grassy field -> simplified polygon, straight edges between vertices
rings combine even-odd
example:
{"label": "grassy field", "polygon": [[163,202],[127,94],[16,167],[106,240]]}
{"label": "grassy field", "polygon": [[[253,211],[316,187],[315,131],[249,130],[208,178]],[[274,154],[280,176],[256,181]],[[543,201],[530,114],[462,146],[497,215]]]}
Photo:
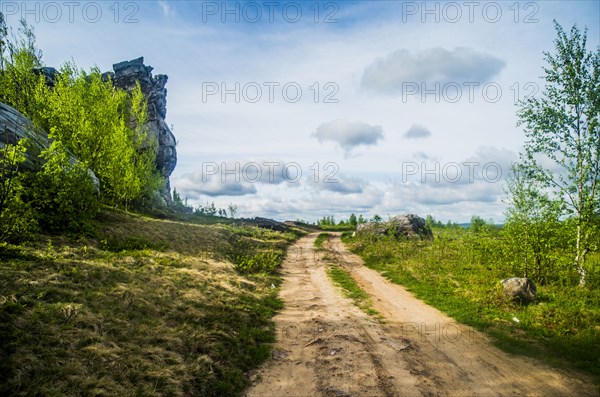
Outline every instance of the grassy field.
{"label": "grassy field", "polygon": [[277,296],[280,280],[277,269],[288,245],[298,237],[298,233],[281,233],[250,227],[237,227],[233,225],[202,225],[148,218],[137,215],[106,211],[101,214],[96,235],[84,238],[42,237],[36,242],[20,246],[0,244],[0,395],[32,395],[55,396],[84,395],[104,396],[123,395],[164,396],[201,395],[206,396],[239,395],[247,384],[247,373],[269,357],[274,330],[271,318],[282,306]]}
{"label": "grassy field", "polygon": [[581,288],[572,284],[550,283],[538,286],[538,302],[528,306],[521,306],[506,299],[499,283],[501,279],[519,275],[511,273],[510,266],[503,266],[504,259],[501,252],[493,248],[497,237],[476,235],[461,229],[446,230],[437,228],[433,241],[398,241],[388,237],[351,236],[345,233],[343,240],[353,251],[363,257],[367,266],[376,270],[392,281],[406,287],[418,297],[463,323],[468,324],[493,336],[498,345],[509,352],[537,357],[554,365],[579,368],[593,374],[600,383],[600,289],[598,283],[600,269],[597,252],[589,258],[592,264],[587,288]]}

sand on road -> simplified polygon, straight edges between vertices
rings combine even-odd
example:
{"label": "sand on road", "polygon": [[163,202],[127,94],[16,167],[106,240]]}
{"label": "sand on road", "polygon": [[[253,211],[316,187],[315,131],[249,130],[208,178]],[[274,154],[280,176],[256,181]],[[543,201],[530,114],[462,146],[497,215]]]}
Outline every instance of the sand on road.
{"label": "sand on road", "polygon": [[[485,335],[454,320],[416,298],[402,287],[391,283],[378,273],[364,266],[360,258],[346,250],[337,233],[326,243],[324,251],[315,250],[314,243],[318,232],[302,238],[290,248],[282,270],[284,280],[280,294],[286,308],[274,318],[278,335],[272,359],[253,375],[255,382],[247,392],[247,397],[325,396],[598,396],[598,390],[589,378],[581,374],[552,368],[531,358],[510,355],[493,346]],[[330,282],[325,269],[332,263],[343,266],[372,298],[374,308],[382,314],[383,320],[374,318],[361,311]]]}

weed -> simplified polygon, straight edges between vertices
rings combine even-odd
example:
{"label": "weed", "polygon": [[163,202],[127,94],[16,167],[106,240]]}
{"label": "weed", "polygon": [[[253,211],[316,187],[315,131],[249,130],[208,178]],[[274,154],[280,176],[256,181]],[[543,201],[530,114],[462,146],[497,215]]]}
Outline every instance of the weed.
{"label": "weed", "polygon": [[324,249],[323,244],[332,236],[328,233],[320,233],[317,237],[314,242],[314,246],[316,247],[318,251],[323,251]]}
{"label": "weed", "polygon": [[329,265],[326,271],[333,282],[343,290],[344,295],[352,300],[354,304],[367,314],[375,317],[381,320],[383,317],[379,312],[372,307],[372,303],[369,295],[363,290],[361,288],[347,271],[338,265]]}

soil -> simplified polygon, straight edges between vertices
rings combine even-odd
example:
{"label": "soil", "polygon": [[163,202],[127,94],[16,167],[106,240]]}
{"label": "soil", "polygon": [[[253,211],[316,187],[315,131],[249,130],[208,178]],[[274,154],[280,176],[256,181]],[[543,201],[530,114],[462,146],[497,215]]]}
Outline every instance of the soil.
{"label": "soil", "polygon": [[[458,323],[438,310],[422,302],[401,286],[391,283],[378,273],[364,266],[361,258],[347,251],[337,234],[325,244],[325,251],[317,251],[313,244],[318,232],[302,238],[291,248],[283,265],[284,281],[280,295],[286,308],[275,317],[277,340],[272,359],[253,374],[254,384],[247,392],[247,397],[320,396],[562,396],[599,396],[598,389],[590,378],[582,374],[554,368],[531,358],[509,354],[494,347],[487,336],[467,326]],[[367,315],[341,294],[341,290],[332,284],[325,269],[333,263],[343,267],[371,297],[375,309],[381,313],[383,319]]]}

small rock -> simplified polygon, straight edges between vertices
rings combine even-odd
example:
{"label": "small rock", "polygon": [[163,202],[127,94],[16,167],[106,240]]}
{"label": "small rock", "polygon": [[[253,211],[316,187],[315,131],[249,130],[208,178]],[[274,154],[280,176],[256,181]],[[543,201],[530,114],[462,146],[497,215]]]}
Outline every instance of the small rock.
{"label": "small rock", "polygon": [[501,280],[501,284],[503,285],[504,292],[507,297],[513,300],[522,304],[528,304],[536,300],[536,287],[534,283],[528,278],[518,277],[514,277]]}

